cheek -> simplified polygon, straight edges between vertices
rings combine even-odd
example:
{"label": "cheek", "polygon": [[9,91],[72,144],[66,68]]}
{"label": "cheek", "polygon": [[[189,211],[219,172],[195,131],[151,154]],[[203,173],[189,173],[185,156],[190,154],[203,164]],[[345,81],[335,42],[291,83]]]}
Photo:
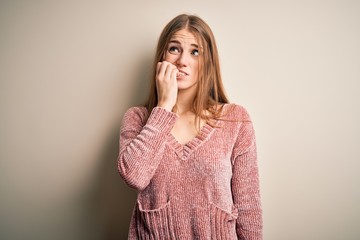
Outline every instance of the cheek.
{"label": "cheek", "polygon": [[200,74],[199,73],[199,66],[197,61],[193,63],[193,73],[196,75]]}
{"label": "cheek", "polygon": [[171,54],[167,53],[164,55],[163,61],[167,61],[171,63],[174,63],[176,60],[176,55]]}

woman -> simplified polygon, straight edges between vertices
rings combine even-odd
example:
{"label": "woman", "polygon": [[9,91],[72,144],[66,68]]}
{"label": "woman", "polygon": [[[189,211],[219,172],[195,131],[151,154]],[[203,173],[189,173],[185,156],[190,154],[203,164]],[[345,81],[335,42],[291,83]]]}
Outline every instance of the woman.
{"label": "woman", "polygon": [[130,225],[129,239],[248,239],[257,240],[262,239],[262,215],[259,192],[259,184],[254,131],[247,111],[239,105],[229,104],[225,95],[220,72],[218,52],[211,29],[203,20],[196,16],[183,14],[176,17],[167,24],[160,36],[157,48],[149,98],[144,106],[131,108],[125,113],[120,132],[120,148],[118,160],[118,169],[125,182],[131,187],[137,190],[138,194]]}

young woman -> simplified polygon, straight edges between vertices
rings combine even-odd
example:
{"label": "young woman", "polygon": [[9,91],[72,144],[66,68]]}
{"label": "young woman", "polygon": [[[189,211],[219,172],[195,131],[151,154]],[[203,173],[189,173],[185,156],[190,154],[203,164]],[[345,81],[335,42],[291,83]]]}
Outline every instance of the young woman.
{"label": "young woman", "polygon": [[255,138],[252,123],[246,110],[241,106],[229,103],[225,95],[220,73],[219,60],[215,39],[209,26],[197,16],[183,14],[176,17],[166,25],[159,39],[156,53],[149,97],[145,105],[131,108],[124,115],[120,132],[120,148],[118,160],[118,169],[125,182],[131,187],[137,190],[138,194],[130,225],[129,239],[246,239],[257,240],[262,239],[262,213],[260,200]]}

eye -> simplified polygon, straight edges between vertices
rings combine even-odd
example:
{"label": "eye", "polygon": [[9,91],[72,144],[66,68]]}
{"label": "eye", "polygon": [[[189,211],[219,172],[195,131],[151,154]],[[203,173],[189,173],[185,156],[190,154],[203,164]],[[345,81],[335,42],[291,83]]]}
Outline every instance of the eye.
{"label": "eye", "polygon": [[170,46],[168,51],[171,53],[176,54],[178,54],[180,52],[178,48],[174,46],[171,47]]}
{"label": "eye", "polygon": [[192,55],[197,56],[199,55],[199,50],[198,49],[194,49],[191,53]]}

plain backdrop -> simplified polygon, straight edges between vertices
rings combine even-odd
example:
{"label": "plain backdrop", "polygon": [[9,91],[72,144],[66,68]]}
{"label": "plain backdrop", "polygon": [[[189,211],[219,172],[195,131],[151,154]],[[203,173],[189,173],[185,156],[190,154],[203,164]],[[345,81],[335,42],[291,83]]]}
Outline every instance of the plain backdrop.
{"label": "plain backdrop", "polygon": [[126,239],[130,217],[137,192],[128,188],[117,173],[116,164],[120,123],[123,115],[128,107],[142,103],[146,98],[154,51],[159,34],[167,22],[180,13],[198,14],[210,25],[217,39],[225,87],[231,101],[242,105],[248,109],[254,123],[257,138],[262,200],[264,212],[264,235],[266,240],[355,240],[360,239],[360,50],[360,1],[343,0],[281,1],[115,1],[42,1],[0,0],[0,7],[0,185],[0,239],[75,240]]}

